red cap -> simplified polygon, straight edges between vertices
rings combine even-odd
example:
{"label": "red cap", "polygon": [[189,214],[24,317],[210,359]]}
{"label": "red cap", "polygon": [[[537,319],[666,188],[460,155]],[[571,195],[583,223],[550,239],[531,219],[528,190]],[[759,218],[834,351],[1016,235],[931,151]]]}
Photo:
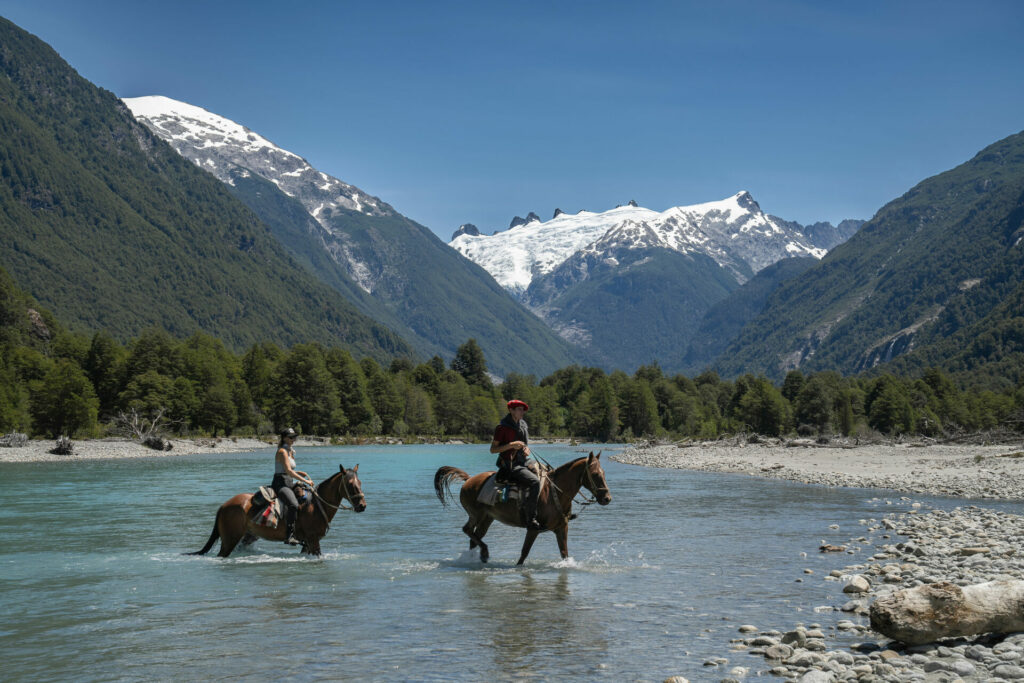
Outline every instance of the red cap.
{"label": "red cap", "polygon": [[521,407],[528,411],[530,407],[523,400],[513,399],[506,404],[509,410],[515,407]]}

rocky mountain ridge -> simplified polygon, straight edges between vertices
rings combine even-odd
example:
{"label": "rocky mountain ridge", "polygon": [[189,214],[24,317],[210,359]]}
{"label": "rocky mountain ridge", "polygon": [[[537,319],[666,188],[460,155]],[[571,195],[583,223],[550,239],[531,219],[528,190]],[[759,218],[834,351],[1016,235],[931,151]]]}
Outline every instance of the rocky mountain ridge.
{"label": "rocky mountain ridge", "polygon": [[841,229],[822,223],[813,224],[813,237],[805,233],[803,226],[764,213],[749,192],[742,191],[726,199],[689,206],[679,206],[660,212],[641,207],[634,202],[600,213],[582,211],[571,215],[557,209],[552,219],[543,222],[532,212],[529,221],[516,217],[510,229],[485,236],[475,227],[461,226],[449,244],[490,272],[498,282],[521,298],[534,281],[550,273],[575,255],[607,260],[612,266],[621,250],[661,248],[685,254],[702,253],[729,271],[740,285],[761,269],[785,258],[807,256],[821,258],[830,247],[842,242],[859,227],[860,221],[843,221]]}

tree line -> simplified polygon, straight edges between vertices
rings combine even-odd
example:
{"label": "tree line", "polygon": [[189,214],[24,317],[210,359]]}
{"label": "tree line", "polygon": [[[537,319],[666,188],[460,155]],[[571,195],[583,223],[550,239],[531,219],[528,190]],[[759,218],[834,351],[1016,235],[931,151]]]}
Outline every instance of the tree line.
{"label": "tree line", "polygon": [[169,435],[266,435],[290,425],[304,434],[348,438],[377,436],[486,439],[505,412],[505,401],[518,397],[532,406],[527,416],[533,434],[603,441],[656,438],[714,439],[728,434],[857,436],[870,433],[939,436],[1000,428],[1024,429],[1024,385],[1002,392],[961,389],[943,372],[930,368],[914,379],[890,375],[844,377],[835,372],[789,373],[779,387],[762,376],[744,375],[730,382],[709,371],[694,377],[665,375],[656,364],[642,366],[632,374],[573,365],[542,378],[512,373],[496,384],[477,341],[468,339],[448,362],[437,355],[424,363],[396,357],[387,367],[370,358],[357,359],[347,350],[309,342],[284,349],[273,343],[257,343],[239,356],[217,339],[201,332],[181,341],[154,327],[123,346],[105,331],[89,336],[61,330],[41,343],[0,342],[0,434],[18,430],[39,437],[106,435],[128,414],[162,422]]}

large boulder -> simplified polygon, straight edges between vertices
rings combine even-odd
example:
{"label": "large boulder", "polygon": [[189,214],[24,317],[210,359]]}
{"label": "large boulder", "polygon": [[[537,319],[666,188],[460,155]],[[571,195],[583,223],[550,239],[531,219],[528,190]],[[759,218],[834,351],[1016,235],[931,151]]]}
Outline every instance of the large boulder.
{"label": "large boulder", "polygon": [[961,587],[949,582],[938,582],[900,591],[877,599],[870,607],[870,621],[872,629],[886,636],[910,645],[930,643],[940,639],[989,633],[1010,633],[1024,631],[1024,580],[1001,580]]}

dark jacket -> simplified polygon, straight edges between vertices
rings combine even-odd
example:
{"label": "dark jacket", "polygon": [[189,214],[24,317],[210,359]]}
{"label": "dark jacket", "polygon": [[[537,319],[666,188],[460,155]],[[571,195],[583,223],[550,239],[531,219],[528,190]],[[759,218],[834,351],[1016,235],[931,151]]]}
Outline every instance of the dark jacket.
{"label": "dark jacket", "polygon": [[[526,420],[519,420],[518,423],[513,419],[511,414],[507,414],[495,428],[493,440],[497,442],[500,447],[514,441],[521,441],[525,444],[529,443],[528,428]],[[510,450],[499,453],[496,464],[499,468],[510,468],[515,464],[525,464],[526,459],[523,450],[516,451]]]}

